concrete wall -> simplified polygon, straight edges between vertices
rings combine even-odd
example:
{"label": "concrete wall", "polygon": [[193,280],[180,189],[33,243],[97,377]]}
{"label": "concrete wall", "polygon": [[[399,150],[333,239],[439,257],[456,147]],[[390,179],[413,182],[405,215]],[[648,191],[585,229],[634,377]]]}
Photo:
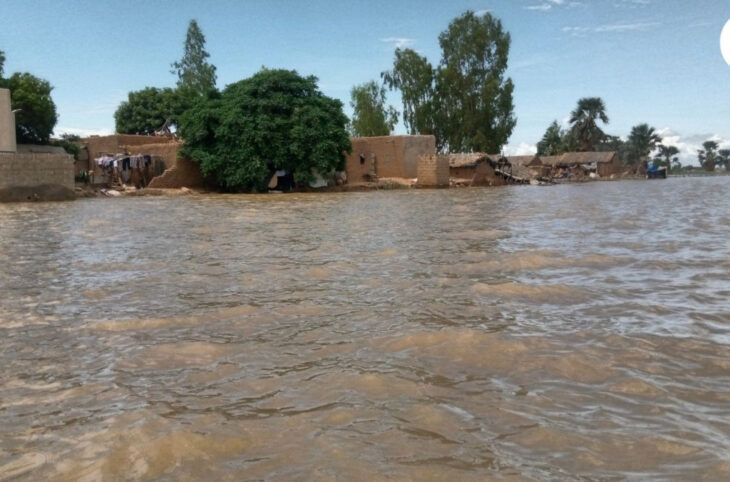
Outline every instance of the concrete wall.
{"label": "concrete wall", "polygon": [[374,173],[381,178],[397,177],[402,178],[417,178],[418,160],[422,155],[431,155],[436,153],[435,140],[434,136],[383,136],[375,137],[351,138],[353,152],[346,157],[346,170],[348,183],[353,183],[365,181],[368,174],[372,172],[374,163]]}
{"label": "concrete wall", "polygon": [[16,135],[15,116],[11,110],[11,101],[10,92],[8,89],[0,88],[0,152],[16,152]]}
{"label": "concrete wall", "polygon": [[434,154],[433,155],[423,156],[419,157],[417,175],[417,187],[448,187],[450,182],[449,161],[447,157]]}
{"label": "concrete wall", "polygon": [[74,161],[72,156],[65,154],[19,153],[0,153],[0,201],[14,201],[37,200],[46,201],[74,199]]}

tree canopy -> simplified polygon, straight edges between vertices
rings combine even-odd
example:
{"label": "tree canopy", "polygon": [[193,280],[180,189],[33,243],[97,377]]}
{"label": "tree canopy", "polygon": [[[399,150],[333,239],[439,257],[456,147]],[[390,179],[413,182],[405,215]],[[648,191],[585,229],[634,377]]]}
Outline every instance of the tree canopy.
{"label": "tree canopy", "polygon": [[352,151],[346,127],[347,118],[342,111],[342,103],[321,93],[315,77],[302,77],[294,71],[263,69],[250,78],[229,85],[219,94],[198,103],[183,114],[180,120],[179,132],[186,141],[180,153],[199,162],[203,173],[217,183],[220,188],[231,191],[255,191],[264,189],[275,171],[281,169],[291,172],[296,182],[302,184],[314,179],[314,171],[323,174],[344,168],[345,152]]}
{"label": "tree canopy", "polygon": [[559,124],[557,120],[550,124],[542,138],[537,145],[537,155],[544,156],[549,156],[558,155],[564,152],[564,138],[566,134]]}
{"label": "tree canopy", "polygon": [[351,123],[352,135],[361,137],[390,135],[398,119],[398,113],[393,107],[385,105],[385,88],[374,81],[371,81],[351,88],[351,105],[354,111]]}
{"label": "tree canopy", "polygon": [[50,83],[29,73],[15,73],[6,79],[0,77],[0,87],[11,89],[11,108],[17,111],[15,116],[16,128],[16,138],[18,143],[41,144],[47,144],[49,140],[57,121],[56,107],[51,96],[52,87]]}
{"label": "tree canopy", "polygon": [[390,88],[400,90],[402,95],[404,121],[411,134],[434,134],[440,151],[466,151],[499,152],[510,136],[515,125],[513,94],[514,86],[511,79],[505,77],[511,39],[509,33],[504,31],[500,20],[488,13],[479,16],[470,10],[452,21],[444,32],[438,37],[443,56],[438,67],[434,69],[426,59],[410,49],[396,49],[393,69],[382,74],[383,79]]}
{"label": "tree canopy", "polygon": [[667,173],[670,173],[673,166],[672,167],[673,162],[675,165],[679,164],[678,156],[676,157],[679,153],[679,149],[674,146],[667,146],[663,144],[659,144],[657,147],[657,155],[655,156],[655,160],[656,164],[663,165],[667,167]]}
{"label": "tree canopy", "polygon": [[716,141],[710,140],[703,142],[703,149],[698,150],[698,160],[700,164],[705,170],[710,171],[714,171],[715,169],[717,158],[717,149],[719,148],[719,144]]}
{"label": "tree canopy", "polygon": [[0,50],[0,79],[3,77],[4,73],[4,64],[6,59],[4,51]]}
{"label": "tree canopy", "polygon": [[580,150],[585,151],[593,151],[600,142],[605,138],[605,134],[598,125],[599,120],[605,124],[609,122],[604,101],[600,97],[580,98],[576,107],[572,112],[570,117],[571,131],[578,143]]}
{"label": "tree canopy", "polygon": [[635,166],[638,173],[646,173],[647,163],[650,153],[655,150],[656,146],[661,143],[662,139],[656,132],[654,128],[645,123],[633,127],[628,138],[629,150],[629,161]]}
{"label": "tree canopy", "polygon": [[127,100],[122,102],[117,109],[114,115],[116,126],[116,132],[127,134],[139,134],[152,135],[164,125],[177,125],[179,117],[191,103],[175,89],[169,88],[162,88],[148,87],[139,91],[129,92]]}
{"label": "tree canopy", "polygon": [[216,67],[207,61],[210,55],[205,49],[205,38],[195,19],[192,19],[189,24],[184,45],[184,53],[182,58],[178,61],[172,63],[172,73],[178,75],[177,87],[186,94],[197,95],[204,95],[216,89]]}

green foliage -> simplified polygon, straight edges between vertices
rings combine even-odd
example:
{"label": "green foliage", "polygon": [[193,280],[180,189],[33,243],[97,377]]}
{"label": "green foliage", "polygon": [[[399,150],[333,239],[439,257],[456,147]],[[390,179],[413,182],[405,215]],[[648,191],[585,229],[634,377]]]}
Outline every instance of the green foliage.
{"label": "green foliage", "polygon": [[700,164],[705,170],[710,171],[714,171],[715,169],[717,158],[717,150],[719,146],[717,142],[710,140],[703,142],[703,149],[698,150],[698,159]]}
{"label": "green foliage", "polygon": [[566,133],[560,126],[556,119],[547,129],[541,140],[537,143],[537,155],[544,156],[550,156],[562,154],[564,152],[564,138]]}
{"label": "green foliage", "polygon": [[594,151],[596,147],[605,137],[604,133],[597,124],[598,119],[605,124],[609,122],[604,101],[598,97],[581,98],[570,116],[571,131],[577,141],[580,150],[585,151]]}
{"label": "green foliage", "polygon": [[165,124],[169,126],[177,125],[179,116],[193,103],[188,98],[182,95],[177,90],[169,88],[159,89],[151,86],[138,91],[128,93],[128,100],[121,103],[114,114],[116,125],[116,132],[126,134],[141,134],[152,135]]}
{"label": "green foliage", "polygon": [[435,70],[426,59],[409,49],[396,50],[393,69],[382,74],[384,80],[391,89],[400,89],[403,98],[404,108],[404,121],[411,134],[434,134],[440,151],[466,151],[499,152],[510,136],[516,123],[513,113],[513,82],[505,76],[511,39],[509,34],[503,30],[501,21],[488,13],[478,16],[469,10],[450,23],[447,29],[438,36],[443,58]]}
{"label": "green foliage", "polygon": [[78,135],[70,134],[62,134],[60,139],[51,141],[50,144],[56,146],[62,147],[67,153],[72,154],[76,159],[81,149],[80,142],[80,138]]}
{"label": "green foliage", "polygon": [[52,87],[48,81],[36,77],[29,73],[15,73],[7,79],[0,79],[0,87],[11,89],[11,105],[13,110],[18,110],[15,117],[16,125],[16,137],[18,143],[41,144],[47,144],[49,140],[57,121],[56,107],[51,97]]}
{"label": "green foliage", "polygon": [[381,75],[386,85],[391,89],[400,90],[403,104],[403,120],[409,134],[435,134],[435,117],[434,110],[438,104],[435,100],[434,70],[426,58],[421,56],[411,49],[402,49],[398,48],[395,52],[395,57],[393,70],[384,72]]}
{"label": "green foliage", "polygon": [[722,149],[718,151],[717,158],[717,164],[723,166],[726,170],[730,168],[730,149]]}
{"label": "green foliage", "polygon": [[264,190],[270,178],[278,168],[292,172],[297,183],[304,184],[313,179],[313,170],[323,174],[344,168],[345,152],[351,152],[351,147],[346,128],[347,118],[343,113],[341,102],[325,96],[318,90],[316,77],[302,77],[293,71],[263,69],[252,77],[229,85],[223,92],[197,104],[183,114],[180,120],[179,132],[186,141],[180,153],[200,162],[202,172],[217,183],[220,188],[230,191],[251,191]]}
{"label": "green foliage", "polygon": [[629,159],[630,164],[634,165],[638,173],[642,173],[646,172],[648,159],[651,152],[655,150],[656,146],[661,143],[662,139],[656,132],[654,128],[645,123],[633,127],[628,138],[629,152]]}
{"label": "green foliage", "polygon": [[681,168],[681,164],[676,156],[679,154],[679,149],[674,146],[666,146],[660,143],[657,147],[657,155],[655,156],[654,163],[660,166],[664,166],[667,168],[667,172],[670,173],[673,167],[677,165]]}
{"label": "green foliage", "polygon": [[4,74],[4,64],[6,59],[4,51],[0,50],[0,78],[1,80]]}
{"label": "green foliage", "polygon": [[398,113],[393,107],[385,105],[385,88],[377,85],[375,81],[371,81],[364,84],[353,87],[351,94],[351,105],[354,110],[351,126],[352,134],[361,137],[390,135],[398,119]]}
{"label": "green foliage", "polygon": [[173,68],[172,73],[178,76],[177,86],[184,95],[199,96],[205,95],[216,89],[216,67],[205,60],[211,55],[205,50],[205,38],[196,21],[192,19],[189,24],[184,45],[184,53],[182,59],[171,64]]}

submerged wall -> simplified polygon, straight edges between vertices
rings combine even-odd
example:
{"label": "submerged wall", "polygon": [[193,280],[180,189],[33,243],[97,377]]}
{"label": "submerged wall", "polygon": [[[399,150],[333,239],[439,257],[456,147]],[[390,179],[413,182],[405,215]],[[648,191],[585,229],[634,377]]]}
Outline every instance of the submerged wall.
{"label": "submerged wall", "polygon": [[69,200],[75,198],[74,189],[74,158],[67,154],[41,153],[12,153],[0,152],[0,202]]}
{"label": "submerged wall", "polygon": [[10,90],[2,88],[0,91],[0,152],[16,152],[16,136],[15,117],[11,109],[11,103]]}

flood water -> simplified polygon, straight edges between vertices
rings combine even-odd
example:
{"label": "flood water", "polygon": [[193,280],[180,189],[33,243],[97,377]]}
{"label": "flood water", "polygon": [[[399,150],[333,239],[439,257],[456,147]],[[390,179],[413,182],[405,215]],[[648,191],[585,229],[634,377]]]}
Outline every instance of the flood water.
{"label": "flood water", "polygon": [[730,177],[486,189],[385,191],[364,193],[90,199],[71,203],[0,205],[0,480],[486,480],[610,480],[633,479],[730,480]]}

